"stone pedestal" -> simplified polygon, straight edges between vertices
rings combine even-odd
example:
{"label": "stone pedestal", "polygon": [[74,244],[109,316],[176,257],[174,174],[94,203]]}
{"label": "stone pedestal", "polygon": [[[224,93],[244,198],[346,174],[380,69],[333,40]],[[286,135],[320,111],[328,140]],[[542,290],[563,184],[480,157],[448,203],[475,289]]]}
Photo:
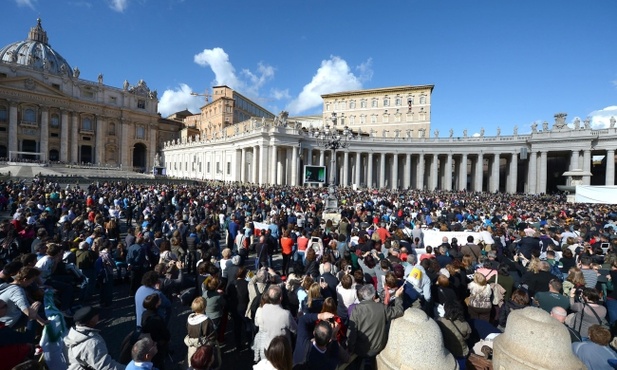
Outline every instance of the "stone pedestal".
{"label": "stone pedestal", "polygon": [[377,366],[379,370],[459,370],[458,364],[453,355],[445,349],[441,332],[437,323],[426,315],[422,310],[411,308],[406,310],[404,316],[392,321],[387,344],[385,348],[377,357]]}
{"label": "stone pedestal", "polygon": [[498,370],[550,370],[554,369],[567,370],[581,370],[586,368],[582,362],[573,354],[568,330],[560,323],[543,310],[535,307],[529,307],[519,310],[514,310],[508,317],[508,322],[504,333],[495,338],[493,348],[493,369]]}

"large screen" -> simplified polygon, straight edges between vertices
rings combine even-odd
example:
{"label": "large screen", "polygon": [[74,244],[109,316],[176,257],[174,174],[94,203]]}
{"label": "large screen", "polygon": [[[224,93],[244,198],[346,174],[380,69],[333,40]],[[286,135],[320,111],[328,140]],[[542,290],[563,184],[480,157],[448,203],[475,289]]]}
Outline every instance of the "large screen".
{"label": "large screen", "polygon": [[304,165],[304,184],[326,184],[326,166],[320,166]]}

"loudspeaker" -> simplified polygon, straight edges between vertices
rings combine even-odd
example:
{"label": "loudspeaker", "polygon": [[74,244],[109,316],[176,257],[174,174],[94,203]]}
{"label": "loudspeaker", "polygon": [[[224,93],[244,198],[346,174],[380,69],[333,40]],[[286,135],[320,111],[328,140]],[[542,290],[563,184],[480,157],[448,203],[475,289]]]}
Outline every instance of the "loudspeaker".
{"label": "loudspeaker", "polygon": [[520,153],[520,159],[525,160],[527,159],[528,151],[526,147],[522,147],[524,148],[521,148]]}

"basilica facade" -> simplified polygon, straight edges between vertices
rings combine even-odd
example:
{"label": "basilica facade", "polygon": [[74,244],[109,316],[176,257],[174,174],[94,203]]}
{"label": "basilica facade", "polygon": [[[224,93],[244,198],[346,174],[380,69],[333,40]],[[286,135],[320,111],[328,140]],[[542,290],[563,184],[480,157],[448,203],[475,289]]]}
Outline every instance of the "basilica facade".
{"label": "basilica facade", "polygon": [[[125,169],[144,171],[152,167],[160,138],[158,127],[159,118],[157,93],[149,88],[144,80],[131,84],[126,80],[121,88],[105,85],[103,73],[99,75],[95,82],[81,78],[79,68],[71,65],[49,44],[48,37],[39,19],[25,40],[12,43],[0,49],[0,158],[11,160],[26,160],[92,164],[104,166],[121,166]],[[162,135],[166,141],[177,136],[177,130]]]}

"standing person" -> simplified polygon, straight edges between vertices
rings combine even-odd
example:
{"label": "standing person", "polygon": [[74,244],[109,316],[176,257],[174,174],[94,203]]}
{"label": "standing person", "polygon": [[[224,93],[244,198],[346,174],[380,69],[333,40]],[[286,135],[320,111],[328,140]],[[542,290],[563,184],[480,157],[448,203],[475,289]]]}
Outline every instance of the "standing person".
{"label": "standing person", "polygon": [[261,307],[261,314],[255,318],[255,325],[259,327],[259,330],[265,332],[263,340],[259,344],[261,349],[267,348],[274,337],[284,334],[287,340],[291,341],[290,335],[295,334],[297,330],[297,323],[289,311],[284,309],[281,305],[283,297],[282,289],[277,285],[269,287],[264,293],[262,298],[265,300],[265,304]]}
{"label": "standing person", "polygon": [[470,292],[468,303],[468,312],[471,319],[480,319],[488,322],[490,319],[490,315],[492,308],[492,300],[491,302],[492,291],[491,287],[487,283],[486,278],[481,274],[476,272],[473,276],[473,281],[468,284],[468,288]]}
{"label": "standing person", "polygon": [[149,271],[142,277],[142,286],[140,286],[135,295],[136,325],[137,327],[141,326],[142,320],[142,316],[145,310],[143,303],[147,296],[154,293],[158,294],[161,299],[161,303],[158,308],[158,311],[165,320],[168,320],[171,303],[163,293],[159,289],[160,285],[159,274],[154,271]]}
{"label": "standing person", "polygon": [[262,233],[259,238],[259,241],[255,247],[256,255],[255,269],[258,270],[262,267],[269,267],[269,249],[268,244],[266,241],[267,236]]}
{"label": "standing person", "polygon": [[108,352],[106,344],[99,331],[95,328],[99,321],[99,309],[89,306],[85,306],[75,312],[74,317],[75,326],[70,329],[67,335],[64,339],[69,365],[67,370],[87,370],[91,369],[104,370],[121,370],[125,369],[125,365],[120,364],[111,358]]}
{"label": "standing person", "polygon": [[138,340],[133,346],[131,352],[132,361],[127,365],[126,370],[155,370],[153,359],[158,353],[157,345],[151,338],[145,337]]}
{"label": "standing person", "polygon": [[135,240],[134,244],[130,245],[127,251],[127,262],[130,275],[130,294],[134,296],[145,273],[150,265],[147,249],[143,246],[144,238],[140,236]]}
{"label": "standing person", "polygon": [[290,230],[285,230],[282,237],[280,241],[282,253],[282,275],[286,277],[289,273],[289,269],[293,252],[294,241],[290,236]]}
{"label": "standing person", "polygon": [[482,251],[481,247],[476,244],[474,244],[474,239],[473,235],[468,235],[467,238],[467,244],[461,247],[461,253],[464,255],[470,255],[472,259],[473,263],[473,266],[477,264]]}
{"label": "standing person", "polygon": [[190,364],[193,355],[199,347],[208,344],[214,345],[216,340],[216,332],[212,322],[205,313],[206,305],[206,300],[202,297],[196,297],[191,304],[191,308],[192,312],[187,319],[187,334],[184,339],[184,343],[188,348],[187,360]]}
{"label": "standing person", "polygon": [[268,347],[265,353],[267,358],[261,360],[261,361],[253,366],[253,370],[292,370],[293,364],[291,345],[288,338],[284,334],[273,338]]}
{"label": "standing person", "polygon": [[164,370],[164,366],[165,358],[168,352],[168,347],[171,336],[170,332],[164,320],[157,312],[158,309],[161,303],[161,299],[157,292],[149,295],[144,299],[143,304],[145,311],[142,316],[142,320],[141,325],[143,334],[149,334],[151,338],[155,343],[157,348],[157,353],[152,356],[150,360],[160,370]]}
{"label": "standing person", "polygon": [[[370,283],[361,287],[358,291],[358,298],[362,301],[355,306],[350,315],[347,336],[348,340],[347,344],[349,352],[360,358],[351,363],[357,365],[364,361],[370,361],[373,367],[376,355],[386,346],[388,331],[388,322],[403,315],[403,299],[395,299],[395,306],[386,306],[379,302],[374,302],[375,292],[375,288]],[[404,288],[402,285],[395,293],[395,297],[398,298],[404,293]]]}
{"label": "standing person", "polygon": [[99,256],[95,263],[95,268],[98,282],[101,284],[100,301],[102,307],[107,307],[111,306],[113,297],[113,290],[114,268],[115,264],[110,254],[107,245],[99,252]]}
{"label": "standing person", "polygon": [[7,306],[0,318],[0,322],[3,322],[7,326],[13,328],[19,328],[23,327],[27,319],[31,319],[28,322],[28,329],[32,330],[34,327],[34,319],[42,326],[47,325],[47,321],[41,318],[38,314],[38,310],[41,306],[41,302],[35,302],[30,305],[25,289],[38,279],[40,271],[33,267],[26,266],[21,268],[14,278],[13,282],[9,283],[4,283],[0,288],[0,298]]}
{"label": "standing person", "polygon": [[442,333],[446,349],[451,352],[458,362],[461,369],[465,369],[465,365],[469,351],[466,340],[470,337],[472,330],[470,326],[465,319],[463,308],[459,302],[455,301],[451,301],[446,303],[444,307],[445,313],[443,317],[439,317],[437,321]]}
{"label": "standing person", "polygon": [[248,281],[246,280],[247,270],[244,266],[240,266],[236,274],[236,278],[228,284],[226,293],[229,301],[230,312],[233,320],[233,329],[234,339],[237,351],[242,351],[245,347],[245,342],[242,335],[250,331],[250,326],[248,320],[245,316],[246,311],[248,307],[249,300]]}

